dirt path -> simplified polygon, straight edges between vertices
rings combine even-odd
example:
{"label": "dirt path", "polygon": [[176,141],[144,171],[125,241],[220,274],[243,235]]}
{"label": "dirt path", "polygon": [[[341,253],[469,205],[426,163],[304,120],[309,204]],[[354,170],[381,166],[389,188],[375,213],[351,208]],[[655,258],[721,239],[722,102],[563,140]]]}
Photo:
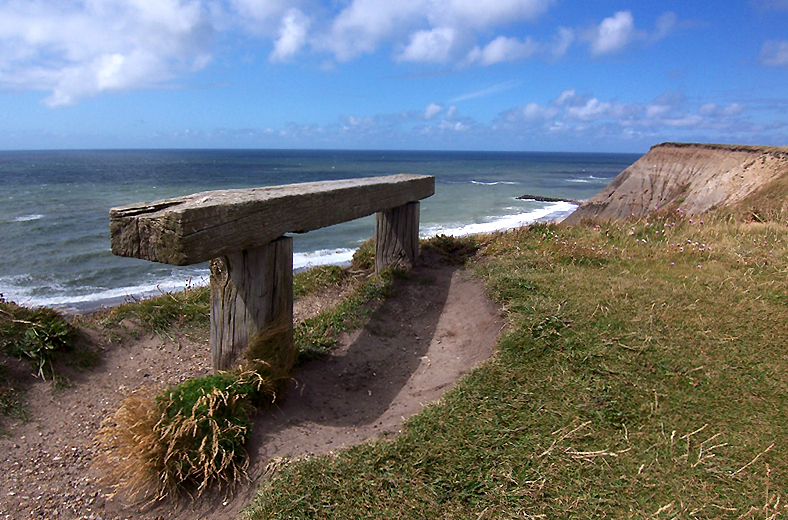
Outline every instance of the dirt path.
{"label": "dirt path", "polygon": [[152,384],[171,384],[210,372],[210,357],[205,339],[180,335],[169,338],[140,333],[131,327],[129,337],[115,344],[105,342],[102,363],[91,370],[70,372],[72,387],[53,391],[49,384],[32,383],[27,422],[6,422],[0,445],[0,519],[53,518],[152,519],[233,519],[254,495],[255,483],[264,477],[270,461],[280,458],[325,453],[387,433],[398,433],[404,420],[441,396],[463,373],[490,356],[503,324],[497,308],[487,299],[479,282],[469,279],[466,272],[446,265],[415,268],[407,282],[398,282],[393,296],[375,311],[362,329],[341,338],[341,346],[331,355],[300,368],[295,374],[285,398],[258,416],[249,445],[251,482],[230,498],[211,494],[193,502],[166,502],[143,508],[107,498],[108,490],[95,482],[98,476],[92,468],[92,440],[102,419],[110,415],[129,391]]}

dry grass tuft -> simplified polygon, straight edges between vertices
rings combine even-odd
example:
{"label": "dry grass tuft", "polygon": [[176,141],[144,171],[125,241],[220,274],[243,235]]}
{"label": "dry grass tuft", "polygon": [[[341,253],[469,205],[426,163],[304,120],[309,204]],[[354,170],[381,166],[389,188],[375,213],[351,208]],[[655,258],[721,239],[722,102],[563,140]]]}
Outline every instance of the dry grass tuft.
{"label": "dry grass tuft", "polygon": [[[259,374],[266,382],[265,394],[274,394],[280,383],[288,378],[298,357],[298,349],[293,342],[293,327],[289,323],[283,322],[271,326],[264,330],[259,332],[250,339],[244,355],[244,364],[242,370]],[[285,344],[290,348],[282,348]]]}
{"label": "dry grass tuft", "polygon": [[112,417],[104,422],[97,438],[101,452],[96,462],[104,471],[104,482],[131,500],[143,499],[158,500],[168,496],[177,496],[185,492],[199,496],[212,485],[231,488],[245,479],[248,462],[243,446],[249,434],[254,402],[272,387],[269,381],[256,372],[245,372],[239,375],[221,374],[188,381],[152,397],[142,392],[132,393]]}

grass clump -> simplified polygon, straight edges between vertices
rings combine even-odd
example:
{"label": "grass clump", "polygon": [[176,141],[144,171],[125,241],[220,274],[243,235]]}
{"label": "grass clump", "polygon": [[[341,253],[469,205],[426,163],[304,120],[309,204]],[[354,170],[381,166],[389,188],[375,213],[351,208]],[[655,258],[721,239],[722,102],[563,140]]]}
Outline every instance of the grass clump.
{"label": "grass clump", "polygon": [[20,403],[18,385],[14,379],[8,373],[7,368],[5,363],[0,361],[0,415],[13,415],[20,411]]}
{"label": "grass clump", "polygon": [[445,235],[438,235],[421,241],[420,246],[423,251],[431,251],[437,253],[440,257],[442,261],[452,264],[462,264],[475,255],[482,245],[478,237],[471,235],[461,237],[457,237]]}
{"label": "grass clump", "polygon": [[370,238],[362,243],[353,256],[351,262],[351,270],[368,272],[375,270],[375,251],[376,243],[374,238]]}
{"label": "grass clump", "polygon": [[472,371],[439,401],[411,419],[400,435],[324,456],[291,462],[263,485],[245,518],[358,518],[361,510],[368,517],[435,518],[778,518],[788,516],[788,358],[784,352],[788,339],[788,228],[783,221],[745,222],[722,215],[686,217],[675,211],[647,219],[569,227],[541,224],[485,238],[485,258],[475,268],[506,312],[510,325],[492,360]]}
{"label": "grass clump", "polygon": [[0,348],[5,355],[28,360],[35,371],[35,374],[43,379],[54,376],[53,360],[58,353],[66,352],[73,349],[76,329],[72,326],[55,310],[44,308],[28,308],[4,300],[0,294]]}
{"label": "grass clump", "polygon": [[237,374],[224,373],[191,380],[165,390],[152,398],[139,392],[128,397],[112,418],[104,422],[98,437],[101,453],[97,462],[105,471],[105,481],[131,498],[147,497],[157,499],[187,491],[195,491],[198,496],[213,485],[231,487],[245,478],[248,461],[244,447],[250,433],[255,405],[273,394],[275,384],[252,371]]}
{"label": "grass clump", "polygon": [[188,287],[184,291],[165,292],[158,296],[125,303],[112,308],[101,320],[102,326],[117,326],[123,319],[131,317],[136,318],[147,329],[154,332],[165,332],[175,325],[188,325],[204,327],[209,327],[210,299],[210,289],[206,286]]}
{"label": "grass clump", "polygon": [[[369,312],[368,303],[384,299],[390,292],[397,269],[387,269],[378,274],[372,274],[375,268],[374,261],[374,238],[366,241],[354,254],[349,268],[331,267],[324,269],[320,267],[315,275],[309,275],[310,271],[296,275],[294,282],[294,291],[314,293],[344,283],[349,286],[338,303],[316,315],[296,324],[294,328],[294,343],[298,351],[298,364],[327,354],[337,342],[337,334],[354,329],[361,324],[364,316]],[[299,288],[303,283],[306,288]]]}
{"label": "grass clump", "polygon": [[326,289],[339,286],[348,279],[349,275],[348,271],[340,266],[334,265],[328,265],[324,266],[316,266],[304,271],[295,274],[293,282],[294,292],[294,299],[300,299],[320,292]]}

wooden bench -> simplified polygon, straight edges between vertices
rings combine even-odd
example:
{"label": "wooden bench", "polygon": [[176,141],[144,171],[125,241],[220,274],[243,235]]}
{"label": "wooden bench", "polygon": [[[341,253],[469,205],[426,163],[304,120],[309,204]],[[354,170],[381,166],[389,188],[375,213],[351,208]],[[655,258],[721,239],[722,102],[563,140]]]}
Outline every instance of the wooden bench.
{"label": "wooden bench", "polygon": [[295,359],[293,340],[293,241],[285,233],[300,233],[376,214],[376,271],[393,264],[412,266],[416,262],[418,251],[419,201],[434,194],[434,176],[402,175],[295,184],[271,187],[203,192],[187,196],[114,208],[110,210],[111,249],[114,254],[176,265],[187,265],[210,261],[210,339],[214,370],[227,370],[235,366],[239,358],[254,342],[275,340],[281,346],[273,359],[262,360],[277,367],[278,371],[288,372]]}

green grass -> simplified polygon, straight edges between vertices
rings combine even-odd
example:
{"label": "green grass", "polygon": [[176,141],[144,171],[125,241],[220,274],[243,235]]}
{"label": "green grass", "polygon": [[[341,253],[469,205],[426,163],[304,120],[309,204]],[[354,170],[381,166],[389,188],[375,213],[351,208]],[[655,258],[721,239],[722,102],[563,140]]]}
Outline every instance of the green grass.
{"label": "green grass", "polygon": [[136,318],[145,329],[155,332],[165,332],[176,326],[209,327],[210,300],[210,289],[206,286],[201,287],[187,287],[184,291],[170,292],[165,292],[157,296],[125,303],[112,308],[100,318],[99,325],[106,328],[117,327],[125,318]]}
{"label": "green grass", "polygon": [[505,310],[510,323],[493,359],[472,371],[439,401],[408,421],[402,434],[324,456],[292,461],[263,484],[246,518],[776,518],[785,516],[788,487],[788,269],[787,227],[780,221],[747,224],[723,216],[688,219],[665,214],[658,218],[612,225],[567,227],[538,225],[489,237],[476,271]]}
{"label": "green grass", "polygon": [[0,351],[3,355],[28,360],[37,376],[43,379],[54,377],[53,361],[59,354],[73,350],[75,330],[59,313],[51,309],[41,308],[28,308],[4,300],[0,294]]}
{"label": "green grass", "polygon": [[469,258],[473,257],[479,249],[479,238],[475,236],[454,237],[446,235],[435,235],[435,236],[421,241],[420,245],[422,254],[426,251],[431,251],[438,254],[439,258],[444,262],[450,264],[461,264],[466,262]]}
{"label": "green grass", "polygon": [[0,416],[6,416],[19,415],[23,413],[20,400],[20,391],[18,387],[18,383],[14,378],[9,375],[5,362],[0,362]]}
{"label": "green grass", "polygon": [[294,299],[298,299],[313,295],[330,288],[339,287],[349,276],[348,270],[336,265],[329,265],[327,266],[317,266],[295,274],[293,283],[294,289]]}
{"label": "green grass", "polygon": [[358,327],[369,311],[368,303],[385,298],[391,288],[391,284],[395,271],[388,270],[378,275],[372,275],[364,279],[351,288],[335,306],[327,309],[316,316],[309,318],[295,325],[294,334],[294,341],[299,353],[299,364],[327,354],[336,343],[338,334]]}

